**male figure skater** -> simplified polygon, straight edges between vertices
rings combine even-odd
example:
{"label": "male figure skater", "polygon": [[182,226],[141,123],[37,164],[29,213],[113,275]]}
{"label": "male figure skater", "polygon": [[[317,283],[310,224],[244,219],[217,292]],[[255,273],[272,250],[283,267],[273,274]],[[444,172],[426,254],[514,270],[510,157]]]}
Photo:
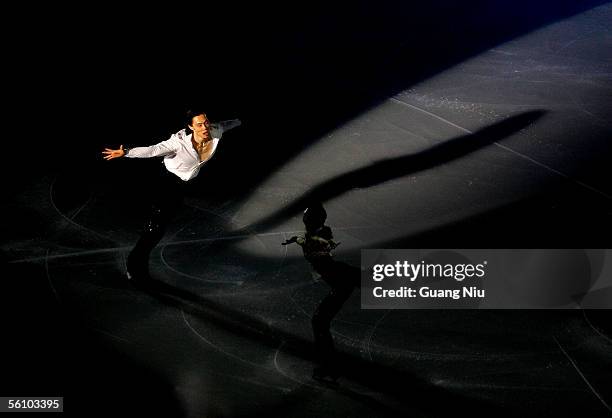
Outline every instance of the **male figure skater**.
{"label": "male figure skater", "polygon": [[163,164],[165,168],[161,170],[155,189],[155,194],[151,210],[143,231],[137,243],[128,256],[127,265],[127,275],[130,280],[143,280],[149,278],[148,264],[151,251],[159,242],[163,236],[167,225],[182,204],[185,186],[197,176],[202,166],[211,159],[217,148],[223,133],[242,124],[238,119],[215,123],[211,123],[205,113],[200,111],[189,111],[186,120],[187,129],[183,129],[173,135],[167,140],[151,146],[127,149],[121,145],[119,149],[112,149],[106,148],[102,153],[106,161],[121,157],[134,158],[142,158],[163,157]]}
{"label": "male figure skater", "polygon": [[333,341],[330,331],[331,321],[351,294],[354,288],[359,286],[360,278],[360,269],[332,259],[331,251],[340,244],[334,242],[331,227],[324,225],[327,215],[323,206],[319,203],[307,207],[302,218],[307,231],[304,236],[295,236],[285,241],[282,245],[296,243],[301,246],[305,257],[312,267],[331,288],[329,294],[324,298],[315,311],[312,318],[312,324],[315,346],[315,353],[318,365],[313,372],[313,378],[327,382],[335,383],[340,374],[338,367]]}

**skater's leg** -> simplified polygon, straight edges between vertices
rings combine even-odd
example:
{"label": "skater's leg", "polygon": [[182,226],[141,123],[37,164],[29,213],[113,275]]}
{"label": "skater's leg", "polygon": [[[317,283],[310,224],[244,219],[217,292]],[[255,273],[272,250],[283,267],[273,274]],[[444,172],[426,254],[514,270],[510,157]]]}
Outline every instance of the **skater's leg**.
{"label": "skater's leg", "polygon": [[136,244],[128,256],[127,265],[128,278],[133,279],[145,279],[149,278],[149,260],[151,252],[164,236],[167,226],[182,204],[183,198],[183,189],[176,179],[170,178],[171,174],[167,173],[159,179],[159,190],[155,197],[148,217],[140,237]]}
{"label": "skater's leg", "polygon": [[314,337],[315,351],[315,357],[319,367],[315,369],[314,377],[332,376],[335,379],[338,375],[336,368],[336,353],[334,347],[333,339],[330,332],[330,325],[334,317],[339,311],[352,292],[352,288],[346,287],[336,287],[331,290],[316,309],[312,319],[312,325]]}
{"label": "skater's leg", "polygon": [[167,217],[163,208],[153,204],[147,221],[139,239],[134,247],[128,256],[127,265],[128,278],[133,279],[145,279],[149,278],[149,258],[153,249],[163,237],[167,223]]}

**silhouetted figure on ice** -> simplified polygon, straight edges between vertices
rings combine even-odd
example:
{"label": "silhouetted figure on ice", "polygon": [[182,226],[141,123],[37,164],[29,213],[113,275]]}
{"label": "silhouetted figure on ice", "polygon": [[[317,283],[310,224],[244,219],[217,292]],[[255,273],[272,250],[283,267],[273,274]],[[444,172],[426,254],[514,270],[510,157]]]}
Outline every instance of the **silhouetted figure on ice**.
{"label": "silhouetted figure on ice", "polygon": [[315,311],[312,318],[312,325],[318,366],[314,368],[313,379],[335,382],[340,374],[332,337],[330,331],[330,325],[333,318],[339,311],[354,289],[359,286],[360,278],[360,269],[335,260],[330,252],[340,244],[334,242],[331,228],[325,224],[327,214],[321,203],[308,206],[302,218],[306,228],[305,236],[295,236],[285,241],[283,245],[295,243],[301,246],[305,257],[312,267],[331,288],[329,294],[324,298]]}

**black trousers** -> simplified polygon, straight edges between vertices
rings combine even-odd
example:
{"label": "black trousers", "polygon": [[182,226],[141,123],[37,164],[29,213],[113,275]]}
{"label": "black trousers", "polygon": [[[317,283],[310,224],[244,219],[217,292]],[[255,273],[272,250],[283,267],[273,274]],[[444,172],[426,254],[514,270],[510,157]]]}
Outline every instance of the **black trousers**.
{"label": "black trousers", "polygon": [[150,210],[139,239],[134,247],[128,256],[127,265],[127,269],[130,275],[134,278],[149,278],[149,260],[151,252],[164,236],[168,224],[174,217],[182,205],[186,188],[188,183],[166,170],[165,167],[162,167],[153,180],[153,186]]}
{"label": "black trousers", "polygon": [[314,337],[315,349],[315,356],[318,363],[322,366],[328,369],[333,369],[336,365],[336,353],[332,337],[330,331],[331,322],[335,316],[360,282],[360,269],[341,262],[334,261],[330,259],[322,263],[317,263],[313,264],[314,269],[320,274],[322,278],[331,288],[328,294],[317,307],[312,318],[312,325]]}

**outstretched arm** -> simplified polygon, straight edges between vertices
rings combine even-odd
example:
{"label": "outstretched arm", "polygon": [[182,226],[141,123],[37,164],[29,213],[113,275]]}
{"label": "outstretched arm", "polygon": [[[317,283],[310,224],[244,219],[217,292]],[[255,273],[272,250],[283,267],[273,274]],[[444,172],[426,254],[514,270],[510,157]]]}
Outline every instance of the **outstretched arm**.
{"label": "outstretched arm", "polygon": [[286,245],[297,242],[298,237],[296,236],[294,236],[288,239],[280,245]]}
{"label": "outstretched arm", "polygon": [[120,148],[115,150],[107,148],[102,152],[104,159],[109,160],[122,157],[133,158],[148,158],[167,155],[178,151],[179,145],[178,138],[175,133],[170,139],[148,147],[140,147],[124,149],[122,144]]}
{"label": "outstretched arm", "polygon": [[305,238],[301,236],[293,236],[281,244],[283,245],[287,245],[292,243],[296,243],[301,246],[303,246],[305,242]]}

